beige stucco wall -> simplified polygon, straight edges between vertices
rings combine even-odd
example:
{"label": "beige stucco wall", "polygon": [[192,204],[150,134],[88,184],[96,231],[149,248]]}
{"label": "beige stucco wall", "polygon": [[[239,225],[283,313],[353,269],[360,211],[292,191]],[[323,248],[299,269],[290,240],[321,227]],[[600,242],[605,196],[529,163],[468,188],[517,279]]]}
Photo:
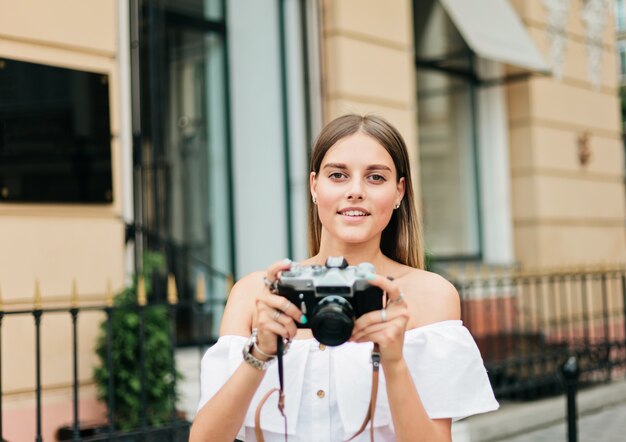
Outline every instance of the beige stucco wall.
{"label": "beige stucco wall", "polygon": [[[19,0],[0,0],[0,58],[7,58],[107,74],[109,79],[112,140],[112,155],[114,204],[98,206],[13,204],[0,203],[0,285],[4,307],[10,309],[32,304],[36,280],[39,281],[43,303],[69,296],[75,279],[80,299],[104,295],[109,279],[114,289],[121,287],[123,280],[124,229],[121,221],[121,193],[119,127],[119,81],[117,55],[117,13],[115,0]],[[2,345],[4,436],[9,440],[30,440],[34,439],[33,389],[35,381],[34,351],[34,330],[32,317],[5,316],[2,323]],[[42,380],[45,387],[43,398],[45,408],[50,401],[55,402],[45,419],[45,439],[52,439],[51,431],[62,421],[69,422],[71,398],[68,387],[71,381],[71,339],[69,314],[44,315],[42,322]],[[81,314],[79,321],[79,376],[82,383],[89,383],[95,358],[93,348],[101,314]],[[88,401],[94,398],[93,389],[86,389],[82,399]],[[90,412],[87,408],[80,417],[88,418]]]}
{"label": "beige stucco wall", "polygon": [[[588,72],[585,26],[581,16],[582,2],[571,2],[566,29],[567,40],[564,53],[563,76],[560,80],[550,77],[536,77],[528,81],[508,85],[508,100],[515,245],[517,258],[525,267],[596,264],[626,262],[624,174],[624,148],[621,140],[614,21],[610,10],[604,29],[600,84],[597,89],[592,86]],[[536,45],[549,59],[549,36],[546,28],[547,12],[542,1],[512,0],[513,4],[527,26]],[[591,156],[587,165],[581,165],[578,155],[578,138],[588,132]]]}
{"label": "beige stucco wall", "polygon": [[416,194],[419,195],[417,185],[419,178],[418,171],[416,96],[413,42],[412,13],[412,2],[408,0],[323,0],[322,5],[322,87],[325,123],[347,112],[364,114],[373,113],[388,119],[402,134],[406,142],[411,156],[413,177]]}
{"label": "beige stucco wall", "polygon": [[[621,139],[615,41],[612,11],[608,14],[604,28],[600,86],[596,91],[589,80],[585,28],[581,15],[582,2],[572,2],[566,29],[567,38],[562,79],[537,76],[527,81],[512,83],[507,87],[515,258],[525,267],[595,264],[626,261],[624,174],[624,153]],[[402,131],[410,148],[416,179],[419,172],[412,25],[411,0],[398,0],[383,2],[372,0],[324,0],[322,4],[322,57],[324,117],[326,121],[346,112],[375,112],[388,118]],[[546,29],[547,13],[542,0],[510,0],[528,29],[534,42],[545,56],[549,57],[549,39]],[[578,157],[578,138],[588,132],[591,158],[587,165],[580,165]]]}

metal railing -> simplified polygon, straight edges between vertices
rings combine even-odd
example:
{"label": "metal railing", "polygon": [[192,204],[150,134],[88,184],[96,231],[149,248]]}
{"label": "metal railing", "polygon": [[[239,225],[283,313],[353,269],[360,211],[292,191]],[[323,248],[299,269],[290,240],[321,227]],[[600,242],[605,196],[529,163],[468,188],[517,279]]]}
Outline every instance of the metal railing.
{"label": "metal railing", "polygon": [[[212,309],[206,295],[206,289],[203,277],[199,277],[195,299],[179,302],[176,290],[176,284],[170,275],[167,301],[148,304],[142,279],[137,282],[136,305],[117,305],[110,290],[105,296],[81,296],[80,303],[74,284],[71,296],[61,297],[47,297],[45,306],[37,282],[33,303],[27,307],[6,306],[0,297],[0,440],[4,440],[3,423],[3,402],[2,369],[6,362],[2,358],[2,333],[8,321],[14,318],[32,318],[34,331],[34,366],[35,371],[34,388],[29,390],[34,396],[35,407],[32,423],[22,422],[23,426],[35,428],[35,441],[43,441],[42,417],[43,411],[42,400],[47,391],[42,382],[42,323],[53,316],[65,316],[70,324],[70,334],[66,337],[70,340],[71,354],[66,355],[71,361],[72,423],[58,430],[57,435],[58,440],[86,441],[117,440],[184,441],[188,439],[190,423],[179,415],[176,409],[177,390],[176,381],[178,377],[174,361],[174,352],[177,341],[175,319],[179,309],[185,308],[192,312],[197,323],[206,320]],[[103,364],[109,374],[119,370],[113,358],[112,353],[116,332],[113,327],[114,318],[130,311],[136,313],[138,334],[138,350],[140,386],[136,398],[139,402],[140,423],[136,428],[121,430],[116,417],[116,393],[115,376],[109,375],[106,401],[107,411],[106,420],[85,428],[80,420],[79,409],[81,383],[79,376],[78,324],[81,316],[88,312],[102,312],[106,355]],[[169,373],[171,384],[167,394],[169,401],[169,418],[157,424],[149,422],[150,405],[148,378],[145,361],[150,350],[146,348],[147,318],[158,309],[165,310],[167,317],[167,344],[171,354]],[[196,343],[201,354],[212,343],[210,335]]]}
{"label": "metal railing", "polygon": [[462,318],[476,340],[482,355],[497,398],[532,399],[563,392],[558,373],[560,366],[571,356],[576,356],[581,370],[581,385],[610,380],[626,373],[626,270],[624,266],[605,266],[594,268],[565,269],[545,271],[513,271],[509,269],[490,271],[448,272],[462,298]]}
{"label": "metal railing", "polygon": [[[497,398],[532,399],[563,392],[562,382],[558,377],[559,368],[569,357],[576,356],[581,372],[581,385],[609,380],[626,374],[626,270],[623,265],[603,268],[526,272],[505,270],[489,273],[449,273],[448,277],[454,282],[462,298],[462,318],[478,343]],[[215,306],[208,305],[204,280],[196,281],[196,299],[179,302],[175,282],[169,278],[167,302],[149,303],[137,284],[137,303],[131,307],[115,305],[110,289],[106,296],[78,298],[75,287],[70,296],[57,300],[56,305],[44,304],[37,283],[33,303],[26,308],[7,307],[0,302],[0,345],[7,320],[20,317],[32,319],[35,340],[34,351],[35,376],[33,392],[36,404],[33,419],[37,442],[42,440],[42,397],[46,392],[42,384],[42,357],[41,340],[42,322],[53,316],[65,316],[70,326],[71,354],[66,355],[72,364],[72,421],[66,430],[65,440],[103,440],[120,439],[142,440],[150,433],[152,440],[176,441],[187,439],[189,423],[176,414],[176,369],[173,363],[169,367],[173,381],[168,395],[172,404],[169,419],[156,426],[147,423],[148,405],[145,364],[141,364],[139,396],[141,418],[138,427],[129,431],[121,431],[116,421],[115,382],[113,377],[109,377],[106,420],[88,436],[82,435],[79,408],[81,383],[79,379],[78,324],[82,314],[89,312],[102,313],[106,342],[106,367],[110,374],[116,370],[111,354],[114,316],[130,308],[138,314],[139,359],[145,360],[145,317],[154,309],[166,309],[169,326],[167,341],[172,353],[176,346],[177,338],[174,324],[178,309],[185,308],[192,311],[197,323],[207,320]],[[0,417],[3,413],[2,372],[4,363],[0,346]],[[207,335],[205,340],[197,343],[200,354],[213,341]],[[3,420],[0,418],[0,441],[3,437]]]}

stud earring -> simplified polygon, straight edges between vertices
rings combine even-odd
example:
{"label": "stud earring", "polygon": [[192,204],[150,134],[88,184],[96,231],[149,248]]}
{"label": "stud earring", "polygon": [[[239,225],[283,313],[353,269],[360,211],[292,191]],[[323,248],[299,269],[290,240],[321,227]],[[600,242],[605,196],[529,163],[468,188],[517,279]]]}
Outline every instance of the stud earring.
{"label": "stud earring", "polygon": [[312,199],[313,204],[315,205],[317,204],[317,200],[316,197],[313,196]]}
{"label": "stud earring", "polygon": [[396,210],[400,207],[400,203],[396,203],[394,206],[395,211]]}

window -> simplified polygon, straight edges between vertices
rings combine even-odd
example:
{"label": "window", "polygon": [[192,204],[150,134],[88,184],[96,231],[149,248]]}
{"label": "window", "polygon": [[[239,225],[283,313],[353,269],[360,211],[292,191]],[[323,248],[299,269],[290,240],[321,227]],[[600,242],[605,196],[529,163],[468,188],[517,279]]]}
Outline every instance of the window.
{"label": "window", "polygon": [[480,252],[478,225],[478,196],[473,116],[474,110],[472,85],[462,80],[441,73],[424,71],[418,72],[419,140],[420,149],[421,183],[424,202],[423,212],[426,244],[427,248],[437,257],[477,257]]}
{"label": "window", "polygon": [[106,75],[0,58],[0,201],[11,202],[50,203],[111,203],[113,199],[111,161],[111,144],[108,79]]}
{"label": "window", "polygon": [[481,254],[479,215],[479,190],[477,173],[475,81],[473,75],[473,55],[456,28],[438,1],[415,1],[415,40],[417,56],[418,124],[425,245],[436,258],[479,258]]}
{"label": "window", "polygon": [[619,71],[622,81],[626,76],[626,41],[618,41],[619,55]]}
{"label": "window", "polygon": [[622,32],[626,31],[626,10],[624,6],[624,0],[616,0],[615,7],[615,14],[616,32]]}
{"label": "window", "polygon": [[[222,1],[184,0],[167,0],[160,2],[133,2],[133,29],[140,42],[134,69],[138,79],[140,101],[135,103],[135,119],[139,119],[140,136],[135,138],[135,188],[141,199],[135,200],[137,219],[144,237],[143,245],[150,250],[157,250],[167,256],[168,268],[175,275],[181,300],[193,300],[198,283],[203,279],[207,290],[206,310],[211,312],[209,321],[198,322],[198,318],[189,307],[182,305],[178,311],[177,333],[179,342],[185,344],[216,336],[228,286],[228,276],[234,273],[232,218],[232,194],[229,138],[225,40],[226,31]],[[165,278],[154,286],[154,299],[164,299],[166,290]]]}

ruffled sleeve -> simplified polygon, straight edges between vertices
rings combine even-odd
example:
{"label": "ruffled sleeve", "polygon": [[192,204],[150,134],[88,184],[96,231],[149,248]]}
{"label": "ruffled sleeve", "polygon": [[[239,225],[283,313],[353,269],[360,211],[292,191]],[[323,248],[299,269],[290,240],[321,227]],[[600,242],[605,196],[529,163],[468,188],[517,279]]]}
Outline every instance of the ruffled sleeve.
{"label": "ruffled sleeve", "polygon": [[[241,336],[227,335],[219,338],[216,344],[209,348],[203,357],[201,364],[201,392],[198,410],[204,406],[219,390],[223,386],[242,363],[242,350],[247,338]],[[284,377],[285,383],[284,388],[286,399],[285,409],[288,425],[288,434],[295,435],[301,397],[304,372],[308,356],[308,347],[302,341],[294,341],[289,352],[284,356],[285,373]],[[249,406],[243,423],[244,427],[254,427],[254,415],[257,407],[262,398],[269,390],[279,387],[279,381],[277,363],[271,363],[268,368],[266,373]],[[262,426],[264,430],[272,431],[279,434],[284,431],[284,421],[278,410],[278,395],[274,394],[268,400],[264,406],[262,414]],[[243,439],[244,429],[243,426],[237,438]]]}
{"label": "ruffled sleeve", "polygon": [[[406,331],[403,352],[418,394],[430,418],[450,418],[456,420],[475,414],[496,410],[499,406],[493,394],[481,356],[473,338],[460,320],[451,320],[436,323]],[[372,343],[357,344],[347,343],[338,348],[335,354],[335,365],[337,397],[340,415],[344,428],[349,434],[353,434],[360,426],[369,406],[372,375],[372,367],[370,362]],[[386,390],[386,382],[383,369],[380,373],[379,394],[377,400],[374,427],[393,425]]]}
{"label": "ruffled sleeve", "polygon": [[404,357],[408,364],[415,386],[430,418],[450,418],[458,420],[471,415],[496,410],[499,406],[494,396],[481,355],[472,336],[460,320],[451,320],[436,323],[414,329],[407,332],[405,338]]}
{"label": "ruffled sleeve", "polygon": [[[234,372],[236,368],[231,363],[231,353],[236,352],[238,348],[240,354],[246,340],[245,337],[229,335],[220,337],[216,343],[206,351],[201,362],[200,389],[200,398],[198,407],[198,411],[218,392]],[[237,436],[238,439],[244,440],[244,432],[242,427]]]}
{"label": "ruffled sleeve", "polygon": [[198,408],[199,411],[208,401],[213,396],[214,396],[230,377],[232,373],[229,361],[229,356],[231,352],[231,348],[242,350],[246,339],[243,336],[221,336],[216,343],[207,350],[202,359],[201,364],[200,389],[200,398]]}

